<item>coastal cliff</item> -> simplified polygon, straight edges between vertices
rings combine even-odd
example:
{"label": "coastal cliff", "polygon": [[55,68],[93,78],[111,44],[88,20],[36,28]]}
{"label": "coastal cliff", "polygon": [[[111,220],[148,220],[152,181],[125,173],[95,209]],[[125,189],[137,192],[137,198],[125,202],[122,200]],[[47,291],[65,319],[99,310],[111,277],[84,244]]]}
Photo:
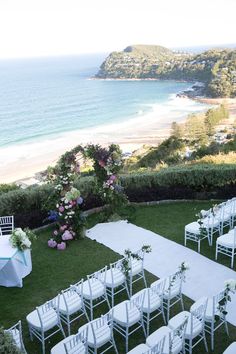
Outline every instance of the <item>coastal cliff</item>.
{"label": "coastal cliff", "polygon": [[121,52],[112,52],[102,64],[95,78],[110,79],[155,79],[166,80],[168,79],[190,81],[202,81],[205,85],[204,93],[202,89],[201,92],[211,97],[236,97],[236,50],[222,49],[212,49],[199,54],[193,54],[173,51],[164,47],[151,45],[136,45],[129,46]]}

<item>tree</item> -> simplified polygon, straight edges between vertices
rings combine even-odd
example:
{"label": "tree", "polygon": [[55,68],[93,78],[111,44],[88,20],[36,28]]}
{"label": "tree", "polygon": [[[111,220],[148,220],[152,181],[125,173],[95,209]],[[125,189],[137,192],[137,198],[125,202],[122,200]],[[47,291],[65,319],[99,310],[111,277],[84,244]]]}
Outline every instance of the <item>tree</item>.
{"label": "tree", "polygon": [[183,137],[183,127],[181,125],[174,121],[173,123],[172,121],[171,128],[171,134],[174,138],[175,137],[179,139],[182,139]]}

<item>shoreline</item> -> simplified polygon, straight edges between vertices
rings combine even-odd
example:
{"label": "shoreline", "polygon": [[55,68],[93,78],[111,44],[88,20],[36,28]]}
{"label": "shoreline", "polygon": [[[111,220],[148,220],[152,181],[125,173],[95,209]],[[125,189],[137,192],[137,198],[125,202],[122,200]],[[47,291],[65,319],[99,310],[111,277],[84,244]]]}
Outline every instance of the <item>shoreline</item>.
{"label": "shoreline", "polygon": [[[181,105],[186,105],[186,112],[182,114],[175,111],[175,105],[173,111],[165,112],[165,108],[160,105],[153,106],[153,111],[144,115],[119,123],[111,123],[107,125],[91,128],[87,128],[72,132],[65,133],[53,138],[49,138],[43,142],[37,142],[30,144],[25,144],[16,151],[16,147],[11,147],[0,149],[0,162],[6,156],[10,156],[5,165],[1,162],[0,183],[11,183],[15,182],[20,183],[29,182],[29,184],[36,183],[35,175],[46,169],[49,165],[53,166],[61,155],[78,144],[94,143],[98,143],[102,145],[107,145],[111,143],[115,143],[120,145],[123,152],[131,152],[145,145],[156,145],[168,137],[170,134],[171,123],[175,121],[179,123],[186,121],[188,114],[193,113],[195,107],[190,105],[195,101],[206,105],[201,107],[196,105],[195,113],[198,107],[201,112],[206,110],[208,105],[213,105],[220,104],[219,100],[201,97],[188,97],[185,93],[181,93],[186,96],[175,95]],[[233,109],[233,113],[236,114],[236,100],[229,105]],[[194,109],[188,112],[188,108]]]}

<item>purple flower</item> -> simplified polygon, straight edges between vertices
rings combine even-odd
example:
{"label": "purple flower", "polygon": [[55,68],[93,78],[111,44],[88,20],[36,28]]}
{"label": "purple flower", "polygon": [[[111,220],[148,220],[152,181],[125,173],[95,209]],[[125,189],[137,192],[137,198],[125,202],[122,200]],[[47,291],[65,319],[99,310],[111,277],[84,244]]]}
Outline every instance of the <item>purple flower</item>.
{"label": "purple flower", "polygon": [[66,248],[66,243],[64,242],[59,243],[57,245],[57,249],[60,250],[65,250]]}
{"label": "purple flower", "polygon": [[84,198],[80,197],[78,198],[77,199],[77,204],[80,205],[83,203],[83,199]]}
{"label": "purple flower", "polygon": [[51,248],[55,248],[57,245],[57,243],[54,239],[50,238],[52,239],[48,240],[48,246]]}
{"label": "purple flower", "polygon": [[73,238],[73,237],[72,233],[68,230],[67,230],[63,233],[62,238],[63,241],[69,240],[72,240]]}

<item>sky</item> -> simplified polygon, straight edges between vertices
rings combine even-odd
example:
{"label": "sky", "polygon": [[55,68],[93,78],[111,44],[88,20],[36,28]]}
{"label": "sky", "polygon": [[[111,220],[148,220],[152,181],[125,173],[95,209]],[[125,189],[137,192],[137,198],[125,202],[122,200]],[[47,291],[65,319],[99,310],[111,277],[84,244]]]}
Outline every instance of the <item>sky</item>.
{"label": "sky", "polygon": [[115,0],[0,0],[0,58],[9,58],[47,56],[103,52],[109,52],[115,50],[121,50],[132,44],[157,44],[172,48],[205,45],[236,43],[235,17],[236,9],[236,0]]}

